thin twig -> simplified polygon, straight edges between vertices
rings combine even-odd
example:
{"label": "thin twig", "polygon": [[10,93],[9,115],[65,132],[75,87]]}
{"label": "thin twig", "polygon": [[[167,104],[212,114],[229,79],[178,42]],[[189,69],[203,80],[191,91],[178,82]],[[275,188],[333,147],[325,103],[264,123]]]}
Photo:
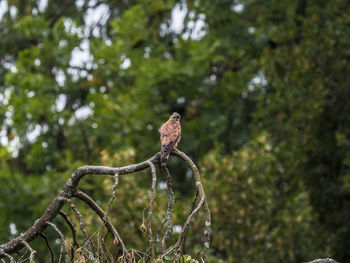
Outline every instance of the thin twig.
{"label": "thin twig", "polygon": [[83,221],[83,217],[72,201],[73,200],[71,200],[67,198],[62,198],[65,202],[69,204],[71,208],[75,213],[78,218],[80,228],[83,233],[85,240],[85,242],[83,246],[85,246],[86,243],[89,244],[89,253],[91,257],[92,255],[92,251],[94,251],[94,246],[88,234]]}
{"label": "thin twig", "polygon": [[116,196],[117,184],[118,186],[119,180],[119,175],[117,172],[114,176],[114,179],[115,181],[112,188],[112,195],[108,203],[107,210],[106,208],[105,214],[105,218],[107,218],[111,205]]}
{"label": "thin twig", "polygon": [[209,207],[206,199],[204,190],[202,185],[200,176],[198,168],[196,166],[192,160],[184,153],[178,150],[176,151],[172,151],[171,154],[172,154],[179,157],[185,161],[188,164],[192,171],[196,184],[196,189],[198,190],[201,200],[204,198],[203,204],[205,216],[205,222],[204,233],[203,246],[204,246],[201,257],[201,261],[205,262],[210,244],[211,226],[211,215]]}
{"label": "thin twig", "polygon": [[147,224],[149,239],[149,240],[153,258],[154,256],[154,242],[152,234],[152,218],[153,206],[156,196],[156,187],[157,179],[156,170],[154,165],[152,162],[148,162],[149,165],[151,169],[152,177],[151,196],[149,205],[148,210],[148,215]]}
{"label": "thin twig", "polygon": [[68,214],[66,214],[62,211],[59,212],[59,213],[64,219],[67,224],[71,230],[73,239],[73,247],[74,245],[77,249],[79,246],[79,244],[77,240],[75,227],[74,227],[72,223],[69,219],[67,215]]}
{"label": "thin twig", "polygon": [[[103,243],[102,241],[102,249],[107,253],[103,253],[103,256],[105,256],[106,260],[108,260],[107,256],[108,256],[110,261],[109,262],[115,262],[115,259],[114,261],[113,257],[107,248],[104,241]],[[102,261],[99,262],[105,262],[102,257]],[[105,261],[107,262],[109,261]]]}
{"label": "thin twig", "polygon": [[72,248],[72,245],[57,227],[56,225],[51,222],[47,222],[46,224],[52,227],[59,235],[61,239],[61,246],[60,250],[59,263],[61,260],[62,252],[63,250],[65,241],[69,242],[69,244]]}
{"label": "thin twig", "polygon": [[21,241],[29,251],[30,253],[30,258],[29,256],[30,262],[34,262],[34,259],[36,252],[29,244],[29,243],[23,240]]}
{"label": "thin twig", "polygon": [[192,213],[196,206],[196,202],[199,194],[198,190],[196,190],[196,193],[193,201],[192,202],[190,210],[188,214],[189,215]]}
{"label": "thin twig", "polygon": [[[119,176],[117,172],[114,176],[114,183],[112,189],[112,195],[107,205],[107,207],[104,213],[103,219],[102,220],[102,224],[99,229],[98,234],[99,237],[100,235],[101,230],[102,231],[101,236],[103,236],[104,232],[103,231],[107,221],[108,221],[108,214],[110,210],[111,205],[115,198],[116,198],[117,186],[119,182]],[[97,238],[98,242],[98,258],[101,250],[102,258],[104,254],[104,250],[110,258],[112,263],[113,261],[113,257],[109,252],[107,248],[104,243],[104,241],[110,231],[109,230],[110,226],[109,229],[107,226],[107,234],[105,238],[102,237],[102,243],[100,245],[100,238]],[[117,238],[118,242],[119,242],[118,238],[114,235],[114,242]]]}
{"label": "thin twig", "polygon": [[184,241],[189,225],[192,218],[196,215],[203,204],[205,199],[202,196],[202,198],[195,209],[192,212],[187,219],[184,225],[177,242],[172,246],[170,247],[158,257],[161,259],[162,259],[167,255],[175,251],[176,254],[182,254],[177,250],[182,248]]}
{"label": "thin twig", "polygon": [[13,257],[7,253],[2,251],[1,249],[0,251],[0,255],[6,256],[8,259],[9,257],[9,259],[11,263],[16,263]]}
{"label": "thin twig", "polygon": [[40,237],[42,237],[44,239],[47,246],[50,252],[51,258],[51,262],[53,263],[55,262],[55,258],[54,253],[49,243],[46,235],[42,233],[41,232]]}
{"label": "thin twig", "polygon": [[77,241],[76,235],[76,231],[73,225],[66,214],[62,211],[59,212],[59,213],[64,219],[67,224],[71,230],[73,239],[73,246],[71,248],[71,260],[73,263],[75,256],[75,252],[74,247],[78,248],[79,246],[78,242]]}
{"label": "thin twig", "polygon": [[[199,193],[197,188],[196,193],[194,199],[192,202],[191,207],[188,213],[188,216],[190,216],[192,212],[193,212],[196,207],[197,197],[198,199]],[[183,243],[181,247],[181,251],[183,254],[184,249],[185,250],[186,234],[185,235],[183,241]]]}
{"label": "thin twig", "polygon": [[[109,232],[113,233],[114,237],[121,245],[123,252],[123,257],[125,260],[129,257],[131,260],[139,258],[145,259],[150,256],[151,250],[149,249],[144,253],[134,250],[127,251],[123,243],[114,227],[108,219],[108,214],[111,204],[115,198],[118,181],[118,176],[125,174],[134,173],[150,167],[152,172],[152,185],[150,201],[148,208],[147,226],[150,243],[154,242],[152,227],[152,208],[154,204],[156,195],[156,176],[154,164],[159,162],[159,152],[149,159],[140,163],[123,167],[113,168],[102,166],[84,166],[77,169],[68,180],[61,191],[47,208],[43,215],[26,231],[19,236],[0,246],[0,258],[7,257],[10,259],[11,263],[16,261],[9,255],[18,251],[23,247],[27,247],[22,241],[29,243],[42,233],[49,224],[61,236],[61,250],[59,261],[60,263],[65,242],[69,242],[70,248],[74,247],[69,241],[58,229],[55,225],[50,222],[60,213],[64,217],[60,212],[65,203],[69,203],[72,209],[78,217],[80,228],[84,235],[85,241],[81,255],[88,253],[91,260],[93,253],[93,244],[91,239],[88,235],[83,222],[83,217],[74,205],[70,198],[74,196],[82,200],[90,206],[99,216],[103,223],[102,227],[97,231],[98,235],[105,225]],[[197,191],[200,201],[196,207],[196,198],[192,204],[191,209],[178,240],[176,244],[166,249],[167,241],[170,236],[172,229],[172,218],[174,203],[174,193],[172,187],[170,171],[165,167],[167,175],[168,203],[166,219],[160,228],[166,223],[166,229],[161,243],[162,259],[167,254],[175,252],[177,260],[180,258],[178,248],[183,246],[190,223],[202,206],[204,208],[205,220],[203,248],[201,255],[200,262],[205,262],[210,242],[211,224],[211,217],[198,169],[191,159],[181,151],[171,152],[185,161],[189,166],[193,172]],[[78,185],[81,179],[87,174],[111,175],[115,177],[115,182],[112,189],[112,196],[107,207],[106,213],[86,194],[78,190]],[[103,260],[99,255],[100,249],[105,256],[104,249],[108,251],[105,246],[105,241],[102,239],[102,247],[98,245],[98,260]],[[78,246],[73,233],[73,238],[74,246]],[[157,231],[155,238],[159,242],[159,236]],[[84,248],[85,244],[89,244],[89,248]],[[31,250],[31,258],[33,254]],[[150,244],[151,247],[155,244]],[[69,223],[66,221],[69,227]]]}
{"label": "thin twig", "polygon": [[[109,257],[111,261],[109,262],[113,262],[115,261],[113,257],[107,248],[105,244],[105,240],[107,239],[108,235],[110,232],[108,228],[106,229],[108,230],[106,234],[103,238],[102,241],[102,247],[106,252],[106,254],[108,255],[104,257],[108,258],[106,257],[108,256]],[[117,253],[116,254],[117,256]]]}
{"label": "thin twig", "polygon": [[24,246],[21,241],[22,240],[29,242],[36,238],[44,231],[47,226],[47,223],[53,221],[65,203],[64,198],[71,198],[77,188],[80,181],[83,177],[89,174],[102,175],[114,175],[117,173],[121,175],[133,173],[143,170],[149,167],[148,162],[158,162],[160,153],[157,153],[149,159],[143,162],[122,167],[113,168],[104,166],[92,166],[88,165],[80,167],[72,173],[71,177],[67,181],[60,192],[56,197],[49,205],[41,217],[28,229],[19,236],[12,239],[6,243],[0,245],[0,258],[4,257],[8,254],[12,254],[17,252]]}
{"label": "thin twig", "polygon": [[126,250],[125,246],[117,231],[110,221],[105,217],[105,213],[88,195],[83,192],[79,190],[77,190],[74,196],[78,198],[84,202],[88,205],[89,205],[92,210],[97,213],[100,218],[102,221],[106,226],[111,233],[113,233],[114,237],[117,238],[120,243],[122,247],[123,251],[127,251]]}
{"label": "thin twig", "polygon": [[205,200],[203,196],[202,198],[195,209],[192,212],[188,217],[183,227],[177,242],[177,246],[182,247],[184,242],[185,237],[192,218],[196,215],[203,204]]}
{"label": "thin twig", "polygon": [[170,236],[172,229],[172,218],[174,203],[174,195],[172,183],[172,179],[169,171],[167,167],[165,165],[164,170],[166,171],[167,177],[167,186],[168,200],[168,204],[166,217],[167,223],[166,229],[161,243],[161,248],[162,252],[164,252],[166,248],[166,242]]}
{"label": "thin twig", "polygon": [[155,239],[158,244],[159,242],[159,235],[160,233],[167,221],[167,219],[166,219],[161,223],[163,224],[159,225],[157,231],[155,235]]}
{"label": "thin twig", "polygon": [[[24,245],[25,249],[25,253],[24,251],[20,257],[16,262],[19,263],[25,262],[27,259],[24,259],[25,256],[28,251],[28,250]],[[19,254],[21,253],[17,252],[18,255],[21,255]]]}

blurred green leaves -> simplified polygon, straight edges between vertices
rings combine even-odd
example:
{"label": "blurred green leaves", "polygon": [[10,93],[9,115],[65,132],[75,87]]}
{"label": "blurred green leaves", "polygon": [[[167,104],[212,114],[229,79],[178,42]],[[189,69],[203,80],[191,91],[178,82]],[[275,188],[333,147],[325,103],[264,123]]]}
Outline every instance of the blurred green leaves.
{"label": "blurred green leaves", "polygon": [[[39,216],[73,170],[84,164],[126,165],[147,158],[160,149],[158,128],[174,110],[182,114],[183,134],[179,147],[200,163],[213,216],[213,241],[208,262],[301,262],[332,254],[337,260],[346,262],[350,257],[347,248],[350,244],[349,206],[350,168],[349,141],[350,135],[349,102],[349,4],[345,1],[326,2],[292,1],[161,1],[49,1],[46,8],[39,8],[39,1],[8,1],[9,8],[0,20],[0,130],[1,134],[0,159],[1,174],[0,199],[1,241],[5,242],[10,236],[9,224],[14,223],[19,232],[24,231]],[[133,247],[146,246],[147,240],[139,230],[142,210],[147,206],[151,175],[142,173],[121,179],[118,205],[112,209],[114,223],[124,226],[120,233]],[[193,183],[186,167],[172,157],[169,163],[176,186],[176,223],[182,222],[193,195]],[[90,178],[80,186],[103,204],[109,199],[111,183],[109,179]],[[187,252],[193,256],[200,248],[193,245],[200,242],[201,220],[195,222],[186,243]],[[160,190],[155,209],[158,215],[154,223],[161,223],[166,205],[165,192]],[[89,231],[97,223],[89,218]],[[41,251],[44,245],[38,242],[34,245]],[[182,25],[174,31],[174,22]],[[79,206],[83,213],[88,212],[84,206]],[[55,239],[54,233],[50,233],[50,241]],[[46,255],[39,252],[44,263]],[[159,182],[166,180],[160,175]]]}

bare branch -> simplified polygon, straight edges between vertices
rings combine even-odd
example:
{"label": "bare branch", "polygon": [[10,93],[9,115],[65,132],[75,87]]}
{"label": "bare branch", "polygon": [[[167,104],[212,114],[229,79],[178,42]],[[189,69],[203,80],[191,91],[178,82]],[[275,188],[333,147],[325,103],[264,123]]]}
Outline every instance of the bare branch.
{"label": "bare branch", "polygon": [[110,208],[112,203],[115,198],[116,194],[117,186],[119,182],[119,176],[117,172],[114,176],[115,181],[113,186],[112,189],[112,195],[109,201],[107,208],[105,212],[105,218],[107,218]]}
{"label": "bare branch", "polygon": [[60,263],[62,254],[64,248],[64,244],[66,240],[68,241],[66,242],[69,242],[69,245],[72,247],[71,243],[70,243],[59,229],[58,229],[56,225],[50,222],[47,222],[46,224],[52,227],[59,235],[61,239],[61,242],[60,255],[58,263],[59,261]]}
{"label": "bare branch", "polygon": [[145,161],[140,163],[122,167],[114,168],[102,166],[89,166],[89,165],[81,167],[74,171],[70,178],[67,181],[62,190],[47,208],[43,215],[26,231],[22,235],[15,238],[4,244],[0,245],[0,258],[6,256],[5,253],[10,254],[18,251],[24,246],[21,240],[23,240],[29,243],[38,236],[42,233],[47,226],[47,223],[52,221],[57,215],[63,206],[65,202],[62,198],[71,198],[73,194],[77,188],[79,182],[84,176],[88,174],[107,175],[114,175],[117,173],[121,175],[138,172],[145,169],[149,167],[148,162],[158,163],[159,157],[159,152],[152,157]]}
{"label": "bare branch", "polygon": [[34,259],[36,252],[27,242],[22,240],[23,241],[21,241],[30,252],[30,256],[29,258],[30,262],[34,262]]}
{"label": "bare branch", "polygon": [[[30,249],[29,243],[39,235],[44,238],[51,254],[51,261],[54,262],[54,255],[46,237],[42,233],[49,224],[61,237],[61,251],[58,262],[62,260],[62,253],[65,246],[69,244],[72,251],[72,262],[74,259],[74,252],[79,253],[81,257],[85,257],[87,252],[90,259],[106,260],[112,262],[116,261],[118,253],[115,254],[115,258],[109,253],[105,243],[105,238],[100,237],[100,231],[105,226],[114,237],[114,244],[118,245],[120,243],[123,255],[117,259],[130,262],[141,258],[143,263],[155,257],[155,241],[159,242],[159,237],[157,232],[154,239],[152,229],[152,220],[153,206],[156,199],[156,190],[157,178],[155,164],[159,162],[159,152],[149,159],[143,162],[136,164],[122,167],[114,168],[102,166],[83,166],[74,171],[60,192],[47,208],[43,215],[26,231],[19,236],[0,246],[0,259],[7,256],[11,262],[15,262],[10,254],[17,252],[24,246],[30,251],[30,260],[34,259],[34,250]],[[117,231],[108,218],[108,214],[112,203],[116,197],[116,193],[120,175],[138,172],[151,167],[152,179],[150,201],[148,206],[143,213],[143,224],[145,221],[145,212],[148,208],[147,223],[147,227],[150,245],[150,248],[143,252],[132,249],[127,250]],[[180,259],[179,250],[183,248],[187,232],[191,221],[202,207],[204,206],[205,220],[203,250],[200,252],[201,256],[200,261],[204,263],[208,252],[210,238],[211,226],[211,218],[209,209],[201,181],[198,169],[193,162],[185,153],[178,151],[171,153],[177,156],[184,160],[192,169],[196,185],[197,193],[176,244],[171,246],[167,250],[167,240],[169,239],[172,229],[172,221],[174,202],[174,195],[171,175],[167,167],[164,168],[167,179],[167,187],[168,203],[166,219],[160,228],[166,223],[164,235],[160,243],[161,254],[158,258],[162,260],[168,253],[174,253],[178,261]],[[78,189],[78,185],[81,179],[87,174],[94,175],[109,175],[114,176],[115,181],[112,188],[112,194],[105,211],[88,195]],[[72,197],[76,197],[87,204],[100,218],[103,224],[97,231],[98,246],[96,251],[94,251],[93,234],[89,237],[84,224],[82,215],[75,206],[71,199]],[[65,203],[68,203],[78,218],[80,228],[84,235],[85,241],[83,247],[74,251],[74,247],[79,247],[76,236],[76,230],[66,214],[61,211]],[[62,216],[72,232],[74,246],[71,243],[52,222],[58,213]],[[196,206],[197,194],[200,200]],[[85,244],[88,244],[88,248],[85,248]],[[110,259],[105,257],[110,255]],[[68,247],[65,251],[68,253]]]}
{"label": "bare branch", "polygon": [[62,197],[63,200],[69,204],[71,208],[75,213],[78,218],[80,228],[83,233],[85,240],[85,242],[83,246],[85,246],[86,243],[88,243],[90,248],[89,249],[89,253],[91,253],[94,249],[94,247],[92,242],[90,239],[84,224],[82,215],[81,214],[78,209],[77,209],[72,201],[73,200],[67,199],[69,198],[64,198]]}
{"label": "bare branch", "polygon": [[203,196],[202,198],[195,209],[194,209],[188,217],[183,227],[177,242],[177,246],[182,247],[184,242],[185,237],[187,233],[188,228],[190,224],[191,219],[196,215],[203,204],[205,200]]}
{"label": "bare branch", "polygon": [[79,246],[79,242],[78,244],[77,238],[76,231],[72,223],[69,219],[67,215],[62,211],[61,210],[58,214],[63,217],[64,221],[66,222],[70,229],[72,233],[73,239],[73,245],[70,249],[71,256],[73,261],[75,256],[74,247],[78,248]]}
{"label": "bare branch", "polygon": [[312,261],[306,263],[338,263],[338,262],[330,258],[327,258],[323,259],[316,259]]}
{"label": "bare branch", "polygon": [[76,231],[73,225],[66,214],[62,211],[59,212],[59,213],[64,219],[67,224],[71,230],[73,239],[73,247],[74,245],[77,249],[79,246],[76,235]]}
{"label": "bare branch", "polygon": [[209,207],[206,198],[204,190],[202,185],[200,176],[198,168],[196,166],[190,158],[184,153],[178,150],[176,151],[172,151],[171,155],[172,154],[179,157],[187,163],[190,167],[193,173],[196,184],[196,187],[199,193],[201,200],[204,198],[204,202],[203,203],[205,216],[206,220],[205,219],[204,236],[204,241],[203,243],[204,247],[202,253],[202,261],[205,262],[208,251],[210,245],[211,223],[211,215]]}
{"label": "bare branch", "polygon": [[2,251],[4,250],[0,250],[0,256],[3,256],[9,258],[10,262],[12,263],[16,263],[13,257],[7,253],[5,252]]}
{"label": "bare branch", "polygon": [[105,213],[88,195],[83,192],[79,190],[77,190],[74,196],[78,198],[87,204],[88,204],[91,209],[96,212],[108,229],[114,236],[114,238],[117,238],[120,243],[122,247],[123,251],[127,251],[126,250],[125,246],[117,231],[110,221],[108,219],[105,214]]}
{"label": "bare branch", "polygon": [[[54,253],[49,243],[46,235],[42,233],[39,235],[44,239],[47,246],[50,252],[51,258],[51,262],[54,263],[55,261]],[[73,254],[73,258],[74,260],[74,256]],[[74,248],[73,251],[74,253]]]}
{"label": "bare branch", "polygon": [[152,162],[148,162],[149,167],[150,165],[152,176],[151,196],[150,203],[148,209],[148,214],[147,225],[149,237],[150,246],[151,248],[153,258],[154,256],[154,242],[152,234],[152,218],[153,206],[156,196],[156,185],[157,181],[156,170],[154,165]]}
{"label": "bare branch", "polygon": [[73,246],[71,248],[71,256],[72,260],[74,260],[75,254],[74,247],[78,248],[79,246],[78,242],[77,241],[76,235],[76,231],[73,225],[66,214],[62,211],[60,211],[59,214],[63,217],[65,221],[68,225],[71,230],[73,238]]}
{"label": "bare branch", "polygon": [[174,203],[174,195],[172,183],[172,179],[169,171],[167,167],[165,165],[164,167],[165,172],[166,170],[167,178],[167,185],[168,201],[168,205],[166,218],[167,224],[165,232],[162,240],[161,245],[162,252],[164,252],[166,248],[166,242],[169,237],[172,230],[172,218]]}
{"label": "bare branch", "polygon": [[62,242],[63,244],[63,240],[67,239],[66,238],[63,234],[57,227],[56,225],[50,222],[46,223],[51,226],[59,235],[62,240]]}

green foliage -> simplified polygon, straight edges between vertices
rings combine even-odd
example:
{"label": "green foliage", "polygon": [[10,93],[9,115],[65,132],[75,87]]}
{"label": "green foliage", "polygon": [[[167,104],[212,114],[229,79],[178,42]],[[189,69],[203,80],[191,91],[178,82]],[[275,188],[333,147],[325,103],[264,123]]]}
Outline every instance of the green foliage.
{"label": "green foliage", "polygon": [[[39,217],[74,169],[85,164],[120,166],[144,160],[159,150],[158,128],[174,110],[182,114],[183,134],[179,147],[191,156],[200,165],[213,217],[212,243],[208,262],[301,262],[330,254],[340,262],[349,261],[350,231],[349,218],[350,168],[349,47],[349,4],[345,1],[237,1],[217,0],[175,1],[171,0],[141,1],[49,1],[46,8],[38,9],[39,1],[7,1],[9,6],[0,21],[0,137],[0,226],[0,244],[12,237],[9,226],[14,223],[18,232],[24,231]],[[113,222],[131,247],[147,247],[147,238],[139,230],[143,210],[149,202],[150,175],[146,172],[121,178],[116,205],[111,210]],[[174,177],[176,202],[174,224],[182,223],[190,206],[194,187],[191,175],[183,164],[171,157],[169,164]],[[82,189],[89,192],[104,207],[109,200],[112,182],[109,178],[91,178],[82,181]],[[200,242],[203,222],[196,220],[187,238],[185,260],[191,262],[200,248],[192,245]],[[157,190],[154,225],[163,221],[166,204],[165,190]],[[172,30],[172,14],[180,7],[185,11],[184,26],[181,30]],[[88,23],[91,11],[103,6],[110,11],[92,26]],[[77,205],[86,216],[88,228],[91,233],[99,221],[89,216],[85,206]],[[34,241],[40,262],[48,261],[43,242]],[[71,59],[80,51],[88,50],[91,55],[82,61]],[[52,243],[58,236],[49,230],[48,235]],[[59,217],[55,222],[67,233]],[[165,179],[161,174],[157,180],[164,183]]]}
{"label": "green foliage", "polygon": [[186,263],[199,263],[199,261],[195,259],[194,259],[189,255],[184,255],[183,257],[183,261]]}
{"label": "green foliage", "polygon": [[218,254],[223,255],[230,262],[277,262],[281,259],[290,262],[298,262],[303,259],[316,257],[322,251],[317,251],[313,244],[315,237],[320,235],[317,228],[313,227],[314,222],[313,211],[310,205],[310,201],[303,185],[299,181],[287,180],[288,173],[279,159],[279,153],[271,142],[270,137],[265,134],[259,134],[256,139],[231,156],[221,156],[218,152],[214,151],[207,155],[202,162],[203,172],[208,181],[207,192],[211,199],[211,204],[213,215],[214,237],[213,242]]}

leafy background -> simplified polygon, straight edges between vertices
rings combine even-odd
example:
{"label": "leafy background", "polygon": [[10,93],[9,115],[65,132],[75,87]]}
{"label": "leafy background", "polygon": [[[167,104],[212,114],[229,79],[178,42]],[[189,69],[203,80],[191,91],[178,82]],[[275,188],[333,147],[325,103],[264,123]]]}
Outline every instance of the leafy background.
{"label": "leafy background", "polygon": [[[200,167],[213,216],[213,239],[208,262],[300,262],[330,255],[341,262],[350,262],[350,87],[350,28],[349,1],[203,0],[185,1],[163,0],[116,1],[106,0],[1,0],[0,5],[0,216],[0,244],[27,229],[39,217],[74,169],[85,164],[123,165],[143,160],[159,150],[158,128],[174,110],[182,115],[183,135],[179,148],[189,154]],[[116,204],[111,212],[114,223],[122,225],[121,234],[131,247],[146,247],[147,239],[139,230],[143,210],[147,205],[151,180],[148,172],[122,178]],[[193,196],[193,182],[187,168],[175,159],[169,162],[175,181],[175,225],[182,222]],[[110,179],[90,178],[81,186],[104,205],[109,198],[112,183]],[[199,249],[201,220],[195,222],[186,246],[189,254]],[[165,192],[160,181],[157,203],[158,221],[163,220],[166,203]],[[81,206],[88,226],[93,227],[97,220],[88,216],[86,207]],[[35,249],[45,251],[43,240],[32,242]],[[46,262],[49,255],[43,252],[38,255],[39,262]],[[55,234],[48,232],[51,242],[55,241]],[[57,224],[64,228],[63,222],[57,219]]]}

